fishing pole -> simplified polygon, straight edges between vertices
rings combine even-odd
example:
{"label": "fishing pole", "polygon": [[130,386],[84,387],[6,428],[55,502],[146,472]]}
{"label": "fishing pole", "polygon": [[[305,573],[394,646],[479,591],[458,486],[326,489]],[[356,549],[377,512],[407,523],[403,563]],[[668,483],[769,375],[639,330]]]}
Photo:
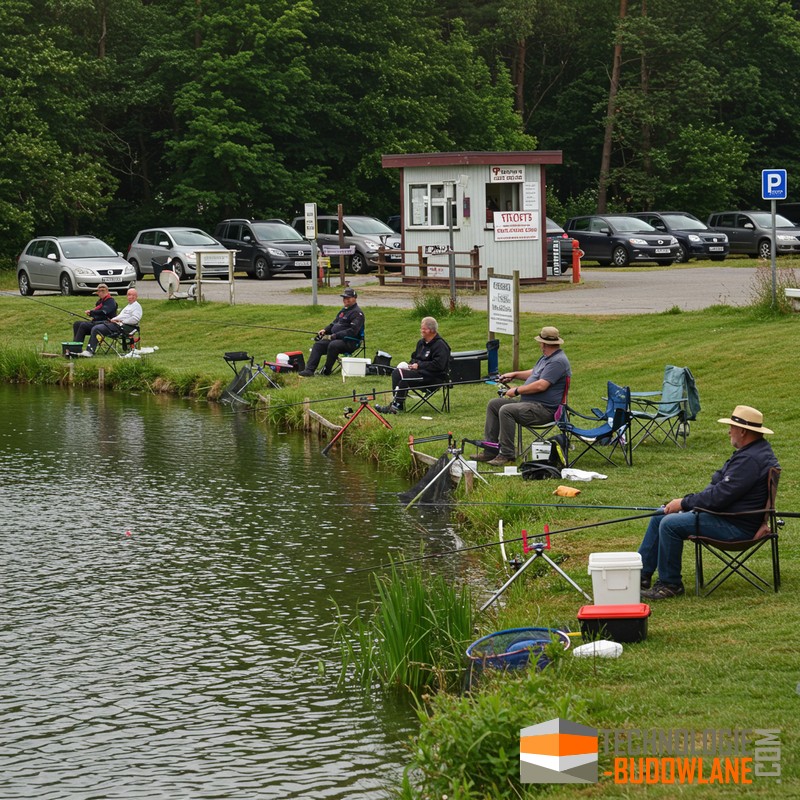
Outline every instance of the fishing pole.
{"label": "fishing pole", "polygon": [[87,320],[86,316],[68,310],[55,305],[27,295],[18,295],[12,292],[2,291],[0,293],[4,296],[17,297],[39,303],[58,310],[62,312],[79,318],[83,320]]}
{"label": "fishing pole", "polygon": [[[266,329],[288,332],[292,332],[317,336],[319,331],[312,331],[273,326],[265,325],[243,323],[221,322],[214,322],[215,325],[221,326]],[[208,324],[208,320],[199,320],[193,319],[187,321],[194,324]]]}
{"label": "fishing pole", "polygon": [[[350,569],[327,577],[336,578],[348,575],[388,568],[394,566],[401,566],[427,560],[479,550],[500,545],[500,542],[490,542],[482,544],[464,547],[434,554],[425,555],[399,561],[395,561],[357,569]],[[653,512],[605,521],[586,524],[549,532],[550,536],[608,525],[637,520],[654,516]],[[521,541],[528,537],[535,538],[536,534],[527,534],[523,536],[504,540],[505,544]]]}

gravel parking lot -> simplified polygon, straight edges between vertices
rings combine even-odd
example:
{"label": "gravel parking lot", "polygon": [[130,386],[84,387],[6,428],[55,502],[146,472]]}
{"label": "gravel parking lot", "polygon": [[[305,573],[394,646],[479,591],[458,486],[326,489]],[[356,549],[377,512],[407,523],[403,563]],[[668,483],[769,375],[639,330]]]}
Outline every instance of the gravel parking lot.
{"label": "gravel parking lot", "polygon": [[[754,271],[754,267],[708,267],[660,269],[656,268],[632,271],[594,268],[583,268],[581,285],[573,285],[568,277],[551,282],[545,290],[525,290],[521,296],[521,310],[527,312],[612,315],[623,314],[658,313],[677,307],[683,310],[695,310],[718,304],[737,306],[746,305],[751,301],[749,288]],[[235,281],[235,303],[240,304],[285,304],[310,305],[312,300],[308,279],[281,276],[263,282],[243,277]],[[361,303],[366,306],[413,307],[413,287],[380,287],[375,277],[347,275],[347,281],[359,290]],[[204,298],[227,303],[229,296],[228,284],[213,280],[203,284]],[[138,283],[139,296],[150,299],[166,298],[165,294],[153,280],[143,280]],[[486,298],[484,294],[459,296],[460,300],[478,309],[486,309]],[[330,306],[340,306],[339,295],[319,292],[318,303]]]}

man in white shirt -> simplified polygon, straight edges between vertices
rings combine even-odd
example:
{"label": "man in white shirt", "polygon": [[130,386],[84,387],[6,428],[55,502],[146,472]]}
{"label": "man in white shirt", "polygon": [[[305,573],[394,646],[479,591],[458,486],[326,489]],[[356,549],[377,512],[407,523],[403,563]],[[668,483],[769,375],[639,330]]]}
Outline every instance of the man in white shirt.
{"label": "man in white shirt", "polygon": [[128,333],[138,326],[143,314],[142,308],[138,301],[138,291],[131,287],[127,292],[127,299],[128,303],[117,316],[106,322],[95,325],[92,329],[87,349],[80,354],[84,357],[93,357],[98,343],[98,336],[116,336],[123,332]]}

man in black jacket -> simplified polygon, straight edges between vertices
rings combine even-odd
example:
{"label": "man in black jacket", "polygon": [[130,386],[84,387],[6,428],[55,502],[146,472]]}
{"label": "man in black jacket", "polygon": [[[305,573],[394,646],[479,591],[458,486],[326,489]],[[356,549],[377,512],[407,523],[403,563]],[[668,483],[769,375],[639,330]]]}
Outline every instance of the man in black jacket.
{"label": "man in black jacket", "polygon": [[[642,557],[642,597],[651,600],[671,598],[684,593],[681,572],[683,541],[697,532],[710,538],[731,541],[751,539],[760,526],[768,500],[768,476],[770,468],[780,468],[771,446],[764,436],[774,432],[763,424],[763,414],[755,408],[741,405],[736,407],[731,417],[717,420],[729,426],[729,437],[735,453],[712,475],[710,483],[702,491],[671,500],[651,519],[639,550]],[[658,581],[651,587],[652,574],[658,569]],[[705,512],[722,512],[737,516],[724,517]]]}
{"label": "man in black jacket", "polygon": [[310,354],[309,360],[304,370],[298,374],[302,377],[312,377],[315,373],[322,356],[326,354],[326,362],[322,375],[330,375],[338,356],[354,352],[363,341],[365,320],[364,314],[357,304],[357,292],[352,288],[345,288],[342,294],[344,306],[333,321],[319,332]]}
{"label": "man in black jacket", "polygon": [[104,283],[100,283],[95,291],[98,296],[97,305],[85,312],[89,319],[73,323],[73,341],[83,344],[86,336],[90,334],[92,327],[100,323],[108,321],[117,315],[118,307],[117,303],[110,293],[108,286]]}
{"label": "man in black jacket", "polygon": [[409,388],[441,384],[447,382],[450,356],[450,348],[446,341],[438,334],[438,323],[434,317],[424,317],[421,322],[421,337],[406,367],[399,366],[392,371],[393,400],[390,405],[375,407],[378,412],[396,414],[403,410],[406,396]]}

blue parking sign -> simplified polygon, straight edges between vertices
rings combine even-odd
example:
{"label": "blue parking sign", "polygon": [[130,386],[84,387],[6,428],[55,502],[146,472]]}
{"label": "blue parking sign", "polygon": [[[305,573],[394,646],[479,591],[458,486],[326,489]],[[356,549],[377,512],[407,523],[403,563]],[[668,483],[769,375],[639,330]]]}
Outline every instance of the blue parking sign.
{"label": "blue parking sign", "polygon": [[787,197],[787,173],[786,169],[764,169],[762,172],[762,199],[777,200],[785,200]]}

